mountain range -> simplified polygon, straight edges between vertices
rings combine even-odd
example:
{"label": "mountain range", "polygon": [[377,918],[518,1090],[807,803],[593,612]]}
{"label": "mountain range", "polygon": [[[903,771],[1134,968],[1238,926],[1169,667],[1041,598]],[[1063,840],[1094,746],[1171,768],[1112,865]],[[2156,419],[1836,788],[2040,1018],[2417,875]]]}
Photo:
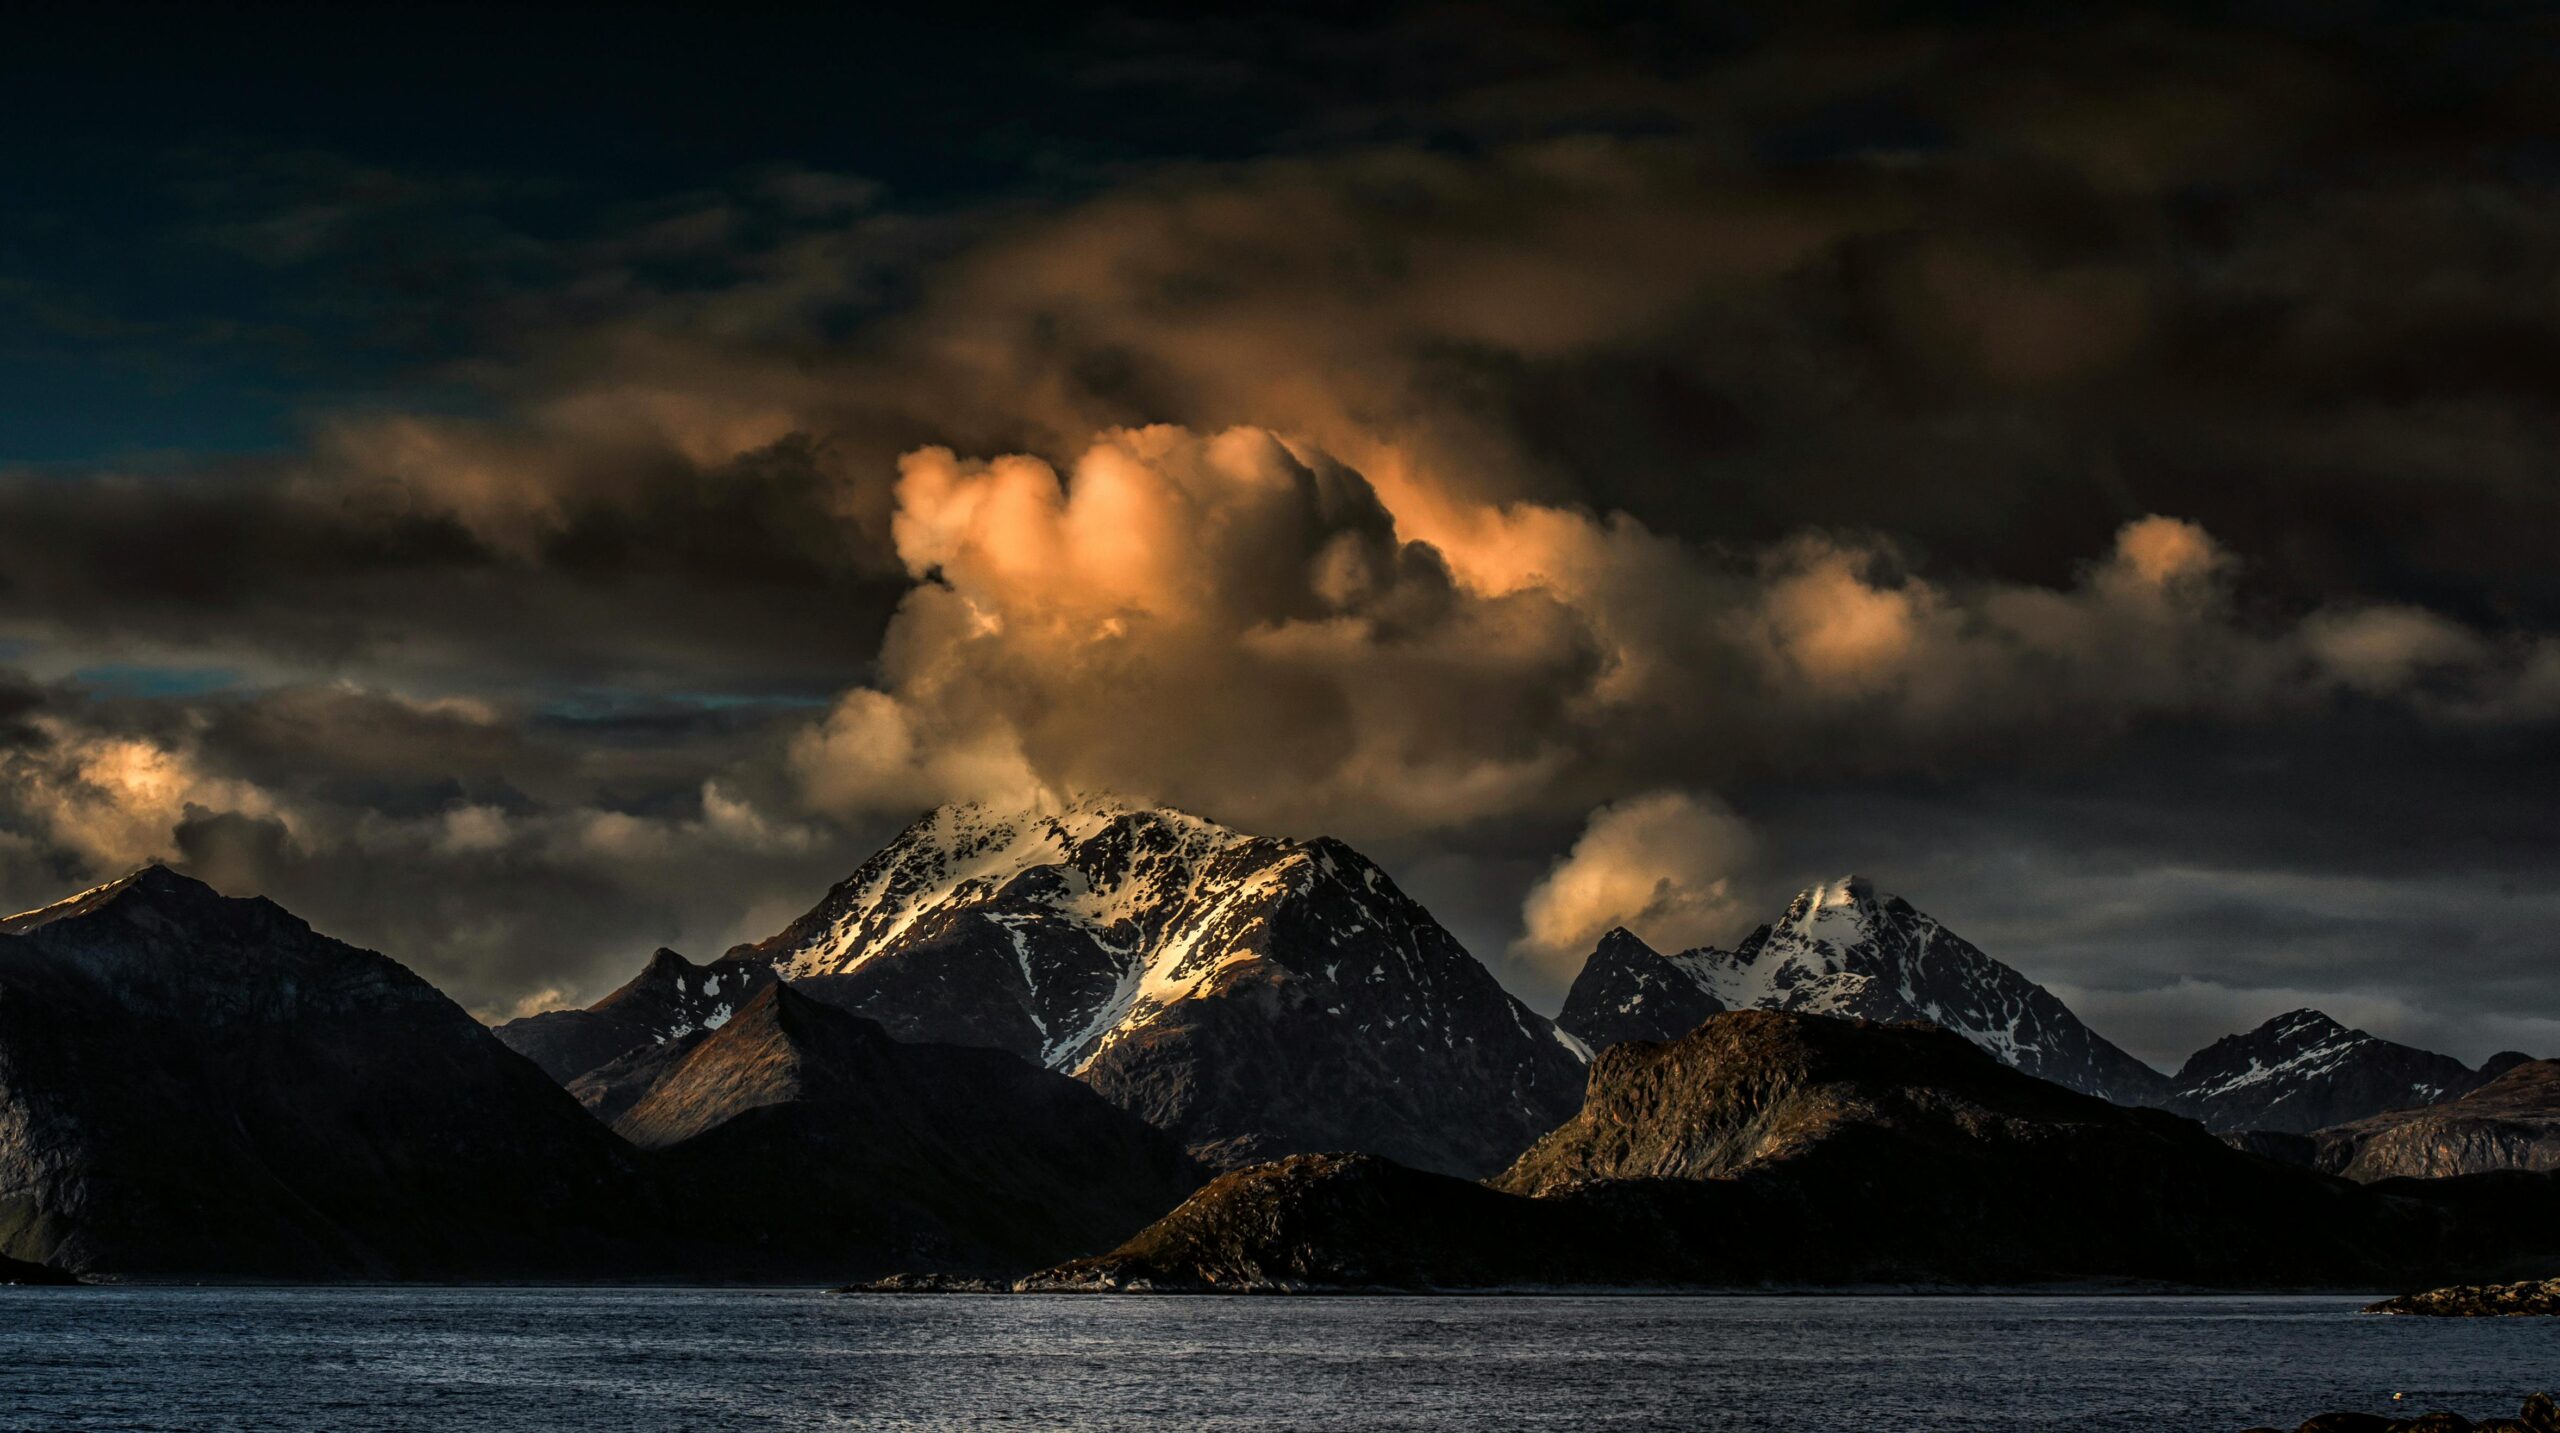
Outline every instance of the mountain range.
{"label": "mountain range", "polygon": [[1627,1041],[1674,1039],[1719,1010],[1768,1009],[1924,1022],[1952,1031],[2019,1070],[2117,1103],[2168,1108],[2224,1133],[2255,1131],[2297,1134],[2461,1097],[2530,1057],[2512,1052],[2494,1056],[2477,1071],[2454,1059],[2350,1029],[2315,1009],[2291,1011],[2197,1051],[2174,1075],[2163,1075],[2097,1035],[2053,994],[1896,897],[1853,875],[1800,892],[1776,922],[1760,927],[1728,951],[1705,947],[1664,955],[1624,928],[1609,931],[1589,954],[1558,1015],[1558,1026],[1595,1050]]}
{"label": "mountain range", "polygon": [[1659,953],[1625,930],[1599,941],[1554,1023],[1528,1009],[1380,869],[1339,841],[1259,838],[1164,808],[1090,801],[1034,813],[947,806],[918,820],[784,931],[701,964],[662,949],[611,996],[488,1029],[392,959],[329,939],[283,910],[155,867],[0,923],[0,1270],[197,1278],[782,1278],[1014,1274],[1047,1265],[1044,1288],[2122,1278],[2283,1283],[2481,1268],[2540,1245],[2560,1154],[2560,1064],[2501,1055],[2479,1070],[2296,1010],[2212,1045],[2164,1076],[2093,1033],[2056,995],[1858,877],[1811,887],[1733,949]]}

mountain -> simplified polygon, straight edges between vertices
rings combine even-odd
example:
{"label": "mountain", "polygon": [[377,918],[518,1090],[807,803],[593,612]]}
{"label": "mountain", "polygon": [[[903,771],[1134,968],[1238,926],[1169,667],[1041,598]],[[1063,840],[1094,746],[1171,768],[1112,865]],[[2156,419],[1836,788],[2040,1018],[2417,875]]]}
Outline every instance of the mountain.
{"label": "mountain", "polygon": [[[1714,1009],[1760,1009],[1933,1023],[1963,1036],[2018,1069],[2072,1089],[2126,1104],[2154,1103],[2167,1095],[2163,1076],[2093,1032],[2055,996],[1895,896],[1878,894],[1864,878],[1851,876],[1798,893],[1780,920],[1754,931],[1731,953],[1705,947],[1643,964],[1649,948],[1614,931],[1588,961],[1559,1025],[1594,1049],[1627,1038],[1674,1039]],[[1686,980],[1697,996],[1663,994]],[[1588,980],[1590,996],[1576,1004]]]}
{"label": "mountain", "polygon": [[618,1132],[646,1151],[681,1226],[723,1229],[765,1263],[854,1275],[892,1269],[1019,1270],[1117,1242],[1172,1208],[1201,1183],[1202,1172],[1173,1140],[1078,1083],[992,1049],[896,1043],[872,1022],[769,982],[717,1030],[689,1041],[615,1124]]}
{"label": "mountain", "polygon": [[1761,1011],[1717,1013],[1674,1042],[1625,1042],[1596,1057],[1584,1108],[1486,1187],[1404,1169],[1370,1156],[1303,1157],[1224,1175],[1115,1251],[1042,1271],[1020,1287],[1101,1291],[1541,1285],[1901,1284],[2143,1280],[2239,1287],[2388,1282],[2503,1269],[2523,1253],[2548,1258],[2560,1184],[2545,1176],[2442,1182],[2443,1200],[2370,1189],[2233,1151],[2197,1124],[2159,1110],[2125,1108],[2024,1075],[1944,1029]]}
{"label": "mountain", "polygon": [[2398,1177],[2439,1178],[2506,1170],[2560,1170],[2560,1060],[2530,1060],[2506,1067],[2501,1074],[2460,1097],[2417,1108],[2403,1108],[2318,1131],[2311,1159],[2320,1169],[2362,1182]]}
{"label": "mountain", "polygon": [[972,804],[945,806],[920,819],[782,933],[729,958],[760,963],[809,994],[878,1021],[897,1039],[993,1047],[1078,1078],[1220,1167],[1296,1151],[1361,1147],[1425,1168],[1473,1176],[1491,1172],[1572,1111],[1581,1094],[1582,1051],[1517,1000],[1434,919],[1364,857],[1338,841],[1252,837],[1177,811],[1089,801],[1059,811],[1007,813]]}
{"label": "mountain", "polygon": [[2302,1009],[2282,1014],[2247,1032],[2226,1037],[2191,1056],[2174,1077],[2166,1106],[2220,1131],[2256,1130],[2305,1133],[2386,1111],[2428,1105],[2466,1093],[2482,1083],[2484,1076],[2450,1057],[2387,1041],[2344,1026],[2318,1010]]}
{"label": "mountain", "polygon": [[85,1273],[150,1276],[346,1278],[563,1277],[630,1268],[643,1257],[652,1205],[625,1149],[535,1067],[508,1050],[466,1012],[393,960],[331,940],[266,900],[224,898],[205,885],[155,866],[47,908],[0,920],[0,1256]]}
{"label": "mountain", "polygon": [[725,960],[699,966],[670,949],[660,948],[633,979],[586,1009],[545,1012],[498,1025],[493,1033],[510,1048],[532,1060],[556,1081],[567,1084],[588,1072],[642,1048],[720,1026],[751,993],[772,981],[772,972],[761,963]]}
{"label": "mountain", "polygon": [[1603,936],[1572,983],[1555,1023],[1595,1051],[1630,1040],[1675,1038],[1726,1007],[1712,991],[1702,957],[1712,952],[1664,955],[1621,926]]}

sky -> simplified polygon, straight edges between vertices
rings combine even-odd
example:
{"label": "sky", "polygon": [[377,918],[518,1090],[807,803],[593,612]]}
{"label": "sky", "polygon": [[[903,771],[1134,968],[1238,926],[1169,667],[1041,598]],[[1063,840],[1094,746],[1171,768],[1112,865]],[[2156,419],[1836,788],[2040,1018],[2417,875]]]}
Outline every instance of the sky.
{"label": "sky", "polygon": [[2560,24],[2533,4],[1875,5],[978,9],[835,16],[753,6],[207,10],[106,7],[13,19],[1,60],[0,329],[0,908],[26,908],[160,859],[402,959],[488,1019],[602,995],[662,944],[702,957],[773,932],[933,803],[1119,793],[1279,836],[1341,835],[1382,862],[1526,999],[1550,1011],[1598,934],[1623,923],[1665,949],[1733,942],[1812,882],[1859,871],[2052,988],[2103,1033],[2156,1064],[2299,1005],[2464,1058],[2560,1046]]}

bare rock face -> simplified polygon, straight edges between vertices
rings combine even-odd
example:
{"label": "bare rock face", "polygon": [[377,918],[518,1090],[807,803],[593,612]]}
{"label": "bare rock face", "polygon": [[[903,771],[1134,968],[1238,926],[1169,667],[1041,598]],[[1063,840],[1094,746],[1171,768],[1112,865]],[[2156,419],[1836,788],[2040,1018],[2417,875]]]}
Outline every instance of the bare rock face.
{"label": "bare rock face", "polygon": [[700,966],[671,950],[660,948],[633,979],[586,1009],[550,1011],[500,1024],[493,1031],[504,1044],[531,1059],[556,1081],[567,1085],[591,1071],[637,1052],[719,1027],[750,995],[773,980],[771,971],[760,963],[724,960]]}
{"label": "bare rock face", "polygon": [[1896,896],[1881,893],[1862,877],[1850,876],[1799,892],[1778,920],[1755,931],[1730,952],[1705,947],[1642,962],[1642,943],[1614,932],[1591,956],[1559,1023],[1595,1050],[1628,1039],[1674,1040],[1715,1010],[1773,1010],[1889,1021],[1924,1021],[1953,1032],[2030,1075],[2124,1104],[2158,1104],[2168,1091],[2166,1078],[2092,1031],[2054,995]]}
{"label": "bare rock face", "polygon": [[2487,1077],[2450,1057],[2391,1042],[2345,1026],[2316,1010],[2302,1009],[2274,1017],[2253,1030],[2223,1038],[2190,1057],[2177,1073],[2166,1106],[2219,1132],[2258,1130],[2302,1134],[2387,1111],[2429,1105],[2462,1096]]}
{"label": "bare rock face", "polygon": [[2393,1178],[2439,1178],[2505,1170],[2560,1171],[2560,1060],[2527,1060],[2460,1098],[2418,1109],[2397,1110],[2319,1131],[2314,1159],[2320,1168],[2362,1182]]}
{"label": "bare rock face", "polygon": [[1037,1274],[1024,1287],[1097,1290],[1797,1283],[2025,1283],[2056,1280],[2139,1280],[2242,1287],[2350,1283],[2411,1270],[2485,1267],[2541,1240],[2560,1199],[2551,1179],[2477,1189],[2457,1180],[2442,1204],[2376,1191],[2234,1151],[2197,1124],[2160,1111],[2125,1108],[2023,1075],[1943,1029],[1761,1011],[1714,1014],[1678,1041],[1624,1043],[1597,1056],[1583,1109],[1485,1188],[1351,1155],[1295,1158],[1225,1175],[1119,1249]]}
{"label": "bare rock face", "polygon": [[0,921],[0,1255],[78,1272],[149,1276],[352,1278],[576,1275],[634,1267],[650,1235],[649,1201],[624,1148],[539,1072],[438,991],[390,959],[328,939],[266,900],[227,900],[202,884],[155,867],[57,905]]}
{"label": "bare rock face", "polygon": [[646,1151],[679,1226],[721,1230],[747,1268],[824,1268],[844,1277],[900,1270],[1013,1272],[1123,1240],[1196,1189],[1203,1174],[1174,1141],[1077,1083],[995,1050],[893,1042],[875,1023],[803,996],[787,985],[767,984],[715,1031],[653,1050],[657,1074],[614,1123],[617,1131]]}
{"label": "bare rock face", "polygon": [[1582,1087],[1582,1049],[1514,998],[1432,916],[1357,852],[1334,840],[1291,841],[1249,836],[1177,811],[1094,801],[1059,811],[1010,812],[963,804],[926,815],[782,933],[728,958],[761,964],[810,995],[878,1021],[897,1039],[988,1046],[1081,1080],[1221,1167],[1298,1151],[1367,1148],[1419,1166],[1472,1176],[1492,1172],[1571,1111]]}

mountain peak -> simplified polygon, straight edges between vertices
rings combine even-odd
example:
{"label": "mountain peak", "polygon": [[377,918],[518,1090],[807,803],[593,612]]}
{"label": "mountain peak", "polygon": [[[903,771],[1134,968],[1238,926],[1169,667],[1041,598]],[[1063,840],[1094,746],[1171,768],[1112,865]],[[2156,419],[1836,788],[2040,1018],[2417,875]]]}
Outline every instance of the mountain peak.
{"label": "mountain peak", "polygon": [[662,946],[652,952],[644,967],[646,973],[653,976],[678,976],[694,973],[700,968],[680,953],[671,948]]}
{"label": "mountain peak", "polygon": [[1800,891],[1790,904],[1782,924],[1800,929],[1834,924],[1863,925],[1894,898],[1879,896],[1872,882],[1858,874],[1847,874],[1833,881],[1817,884]]}
{"label": "mountain peak", "polygon": [[1616,926],[1607,931],[1597,943],[1594,954],[1658,956],[1658,952],[1648,943],[1624,926]]}
{"label": "mountain peak", "polygon": [[[992,1046],[1085,1082],[1223,1161],[1277,1150],[1368,1145],[1431,1167],[1485,1172],[1567,1112],[1583,1084],[1578,1048],[1515,998],[1383,870],[1340,840],[1253,836],[1173,808],[1099,798],[1006,813],[983,804],[942,806],[918,820],[774,938],[730,952],[830,1003],[880,1020],[895,1039]],[[1352,1049],[1375,1098],[1303,1109],[1294,1096],[1320,1052]],[[1256,1030],[1285,1025],[1277,1053]]]}
{"label": "mountain peak", "polygon": [[188,906],[207,906],[228,900],[207,883],[179,873],[156,861],[111,881],[80,892],[52,904],[0,919],[0,933],[19,934],[64,920],[101,911],[130,898],[141,897]]}

